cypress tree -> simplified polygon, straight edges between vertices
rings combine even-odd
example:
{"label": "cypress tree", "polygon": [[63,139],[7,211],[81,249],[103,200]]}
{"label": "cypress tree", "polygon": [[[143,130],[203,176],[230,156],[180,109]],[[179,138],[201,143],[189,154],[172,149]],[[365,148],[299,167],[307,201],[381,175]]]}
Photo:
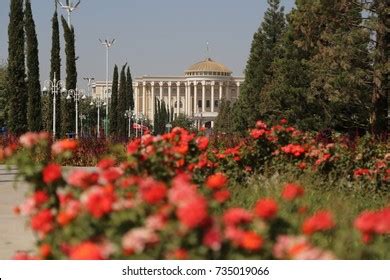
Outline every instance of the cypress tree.
{"label": "cypress tree", "polygon": [[[126,100],[127,91],[126,78],[125,69],[126,71],[126,65],[124,65],[121,70],[120,77],[119,88],[117,109],[117,131],[119,136],[122,137],[126,137],[126,133],[127,129],[126,124],[126,120],[124,116],[126,109],[127,111],[126,103],[123,101]],[[114,108],[111,109],[114,110]]]}
{"label": "cypress tree", "polygon": [[5,65],[0,65],[0,128],[6,126],[7,110],[7,96],[6,92],[7,84],[7,69]]}
{"label": "cypress tree", "polygon": [[270,67],[276,55],[276,47],[279,42],[285,28],[284,8],[280,6],[280,0],[268,0],[269,7],[265,14],[263,22],[254,36],[252,43],[250,54],[245,71],[245,80],[242,86],[239,100],[234,107],[235,112],[234,127],[236,131],[245,131],[247,127],[253,126],[260,117],[259,108],[258,108],[261,103],[261,97],[260,92],[267,81],[272,75]]}
{"label": "cypress tree", "polygon": [[27,115],[28,127],[30,131],[38,131],[42,129],[41,98],[41,93],[39,71],[38,44],[37,37],[35,29],[35,24],[32,13],[30,0],[26,0],[25,5],[25,24],[27,56],[27,74],[28,86],[27,90],[28,94],[28,106]]}
{"label": "cypress tree", "polygon": [[25,70],[25,58],[24,47],[25,41],[24,26],[23,0],[10,0],[10,11],[9,18],[10,20],[8,28],[8,38],[9,42],[8,49],[8,75],[7,94],[9,97],[9,113],[8,117],[9,131],[18,135],[27,131],[27,100],[28,100]]}
{"label": "cypress tree", "polygon": [[[52,19],[52,36],[51,57],[50,61],[51,65],[50,70],[50,80],[53,81],[55,77],[58,82],[61,78],[61,68],[60,45],[60,39],[59,24],[57,10],[57,3],[55,0],[55,10]],[[53,123],[53,97],[51,93],[50,95],[45,98],[47,100],[46,105],[47,105],[45,110],[46,114],[45,118],[46,120],[46,130],[51,132]],[[62,135],[62,108],[61,104],[62,102],[61,98],[61,94],[59,93],[56,98],[56,132],[59,137]]]}
{"label": "cypress tree", "polygon": [[112,86],[111,97],[111,101],[110,108],[111,106],[110,117],[110,134],[112,135],[116,134],[118,130],[117,125],[118,113],[117,109],[118,105],[118,69],[117,65],[114,66],[113,77]]}
{"label": "cypress tree", "polygon": [[[61,18],[64,31],[65,46],[66,62],[66,86],[67,90],[73,89],[74,91],[77,87],[77,71],[76,66],[75,43],[75,34],[73,26],[69,27],[67,22],[63,16]],[[63,111],[64,113],[63,118],[63,129],[64,133],[74,132],[75,128],[75,104],[73,98],[69,99],[71,100],[66,100],[63,105]]]}
{"label": "cypress tree", "polygon": [[128,91],[127,98],[128,102],[127,103],[127,108],[131,109],[129,110],[134,110],[134,97],[132,81],[132,77],[130,71],[130,67],[127,67],[126,81],[127,83],[127,93]]}

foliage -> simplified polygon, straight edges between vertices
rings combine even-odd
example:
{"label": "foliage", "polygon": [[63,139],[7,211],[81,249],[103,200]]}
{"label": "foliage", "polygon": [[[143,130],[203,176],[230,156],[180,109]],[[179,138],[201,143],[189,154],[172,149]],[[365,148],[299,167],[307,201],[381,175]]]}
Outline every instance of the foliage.
{"label": "foliage", "polygon": [[130,110],[134,110],[134,98],[133,85],[132,78],[130,70],[130,67],[127,67],[126,77],[127,89],[127,108]]}
{"label": "foliage", "polygon": [[10,0],[10,12],[9,17],[10,21],[8,27],[8,64],[7,68],[8,72],[7,90],[8,102],[8,127],[10,132],[17,134],[21,134],[27,131],[27,87],[25,79],[26,78],[25,69],[25,58],[24,47],[25,43],[23,3],[23,0]]}
{"label": "foliage", "polygon": [[25,5],[25,12],[24,16],[26,39],[26,46],[27,60],[26,64],[27,68],[27,86],[28,98],[27,115],[28,127],[29,131],[40,131],[42,128],[42,118],[41,95],[41,91],[39,73],[39,68],[38,45],[37,37],[35,29],[35,24],[32,13],[30,0],[26,0]]}
{"label": "foliage", "polygon": [[120,75],[119,89],[118,98],[117,109],[116,107],[117,113],[117,130],[118,136],[125,139],[127,136],[127,129],[125,113],[128,108],[126,103],[127,99],[127,94],[128,94],[127,90],[126,77],[126,66],[125,64],[122,68]]}
{"label": "foliage", "polygon": [[[75,34],[73,26],[69,26],[67,22],[63,16],[61,16],[62,26],[63,26],[65,43],[66,65],[66,90],[76,90],[77,86],[77,72],[76,65],[75,42]],[[64,113],[62,120],[62,127],[63,133],[70,133],[75,131],[75,108],[74,99],[73,97],[69,100],[65,99],[62,103],[62,109]]]}
{"label": "foliage", "polygon": [[157,99],[156,98],[155,103],[154,122],[153,127],[155,136],[156,135],[160,135],[164,134],[167,130],[166,126],[169,122],[170,119],[169,112],[165,103],[164,100],[161,101]]}
{"label": "foliage", "polygon": [[232,115],[233,106],[229,100],[222,100],[220,105],[220,109],[217,117],[215,121],[214,130],[217,132],[231,133],[232,132],[233,120],[233,113]]}
{"label": "foliage", "polygon": [[[1,150],[11,163],[17,165],[24,180],[33,184],[33,189],[26,202],[15,210],[28,216],[30,225],[37,236],[38,255],[34,256],[18,253],[15,258],[67,259],[170,259],[174,258],[211,259],[325,259],[341,258],[350,259],[387,259],[390,233],[388,197],[390,178],[388,144],[375,143],[370,139],[362,139],[358,143],[327,135],[313,136],[288,125],[285,119],[271,127],[259,120],[248,138],[242,139],[237,147],[217,149],[209,146],[209,138],[193,134],[181,128],[174,128],[170,133],[155,137],[146,135],[127,144],[126,149],[120,148],[99,162],[94,170],[73,170],[66,176],[58,163],[71,158],[71,154],[77,151],[77,141],[63,140],[49,146],[47,134],[27,134],[20,138],[19,147],[13,146]],[[348,208],[345,199],[357,205]],[[346,187],[336,188],[343,181]],[[369,203],[364,196],[372,196]],[[41,155],[39,161],[35,161],[37,155]],[[355,198],[350,192],[355,191]]]}
{"label": "foliage", "polygon": [[181,114],[175,118],[174,119],[171,124],[173,128],[176,127],[185,128],[183,129],[189,130],[193,129],[193,121],[184,115],[182,114]]}
{"label": "foliage", "polygon": [[[114,66],[113,77],[112,86],[111,97],[111,101],[110,108],[111,106],[110,115],[110,134],[113,135],[117,134],[118,130],[117,123],[118,125],[118,88],[119,82],[118,73],[118,69],[117,65]],[[122,102],[121,99],[120,102]]]}
{"label": "foliage", "polygon": [[0,127],[4,127],[6,126],[7,112],[7,97],[6,93],[7,81],[7,70],[6,65],[0,65]]}

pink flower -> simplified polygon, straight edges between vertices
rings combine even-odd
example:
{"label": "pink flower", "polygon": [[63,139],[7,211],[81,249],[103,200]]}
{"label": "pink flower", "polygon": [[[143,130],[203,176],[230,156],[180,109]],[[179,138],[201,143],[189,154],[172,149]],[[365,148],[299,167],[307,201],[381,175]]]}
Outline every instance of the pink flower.
{"label": "pink flower", "polygon": [[197,227],[203,224],[206,220],[208,216],[207,205],[205,198],[198,196],[189,200],[182,205],[180,205],[176,212],[176,215],[182,225],[186,226],[187,228],[192,229]]}
{"label": "pink flower", "polygon": [[99,174],[94,172],[92,173],[82,170],[73,170],[69,175],[67,180],[68,184],[72,185],[73,186],[85,189],[97,183],[99,178]]}
{"label": "pink flower", "polygon": [[159,242],[159,238],[157,234],[151,229],[147,228],[135,228],[133,229],[132,229],[123,236],[122,241],[122,246],[125,252],[129,253],[132,252],[139,253],[143,252],[145,248],[149,245],[152,245],[158,242]]}

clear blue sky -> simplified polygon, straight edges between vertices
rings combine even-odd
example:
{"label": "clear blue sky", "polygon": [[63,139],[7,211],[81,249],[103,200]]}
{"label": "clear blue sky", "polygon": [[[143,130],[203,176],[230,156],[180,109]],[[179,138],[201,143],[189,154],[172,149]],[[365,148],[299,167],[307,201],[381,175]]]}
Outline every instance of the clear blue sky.
{"label": "clear blue sky", "polygon": [[[116,42],[111,52],[111,63],[122,64],[126,62],[130,64],[133,76],[148,75],[181,75],[188,66],[205,58],[206,54],[206,41],[210,41],[210,56],[220,62],[231,68],[235,75],[242,75],[249,52],[253,34],[257,29],[267,8],[267,0],[163,0],[82,0],[78,10],[73,13],[72,22],[76,31],[76,52],[79,57],[77,64],[79,79],[79,86],[85,87],[85,83],[80,79],[86,75],[91,75],[100,80],[105,80],[105,51],[98,41],[99,38],[115,38]],[[38,35],[41,75],[41,81],[48,78],[51,42],[51,20],[54,5],[52,0],[32,0],[32,7]],[[9,20],[9,0],[1,0],[0,9],[0,60],[6,60],[8,51],[7,27]],[[288,11],[294,5],[294,0],[281,0]],[[65,67],[63,44],[63,38],[62,42],[63,72]]]}

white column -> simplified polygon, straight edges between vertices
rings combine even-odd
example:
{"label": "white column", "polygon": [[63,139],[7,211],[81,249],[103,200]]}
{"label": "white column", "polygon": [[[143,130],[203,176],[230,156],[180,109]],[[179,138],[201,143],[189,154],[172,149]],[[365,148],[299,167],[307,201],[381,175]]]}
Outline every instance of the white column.
{"label": "white column", "polygon": [[139,93],[138,83],[136,83],[134,89],[135,95],[134,102],[134,106],[135,114],[138,114],[139,109],[138,102],[138,91]]}
{"label": "white column", "polygon": [[155,104],[155,87],[154,89],[155,84],[153,81],[151,84],[151,100],[152,98],[151,103],[152,101],[151,106],[151,120],[154,120]]}
{"label": "white column", "polygon": [[220,103],[222,99],[223,89],[223,83],[220,82],[219,85],[219,101]]}
{"label": "white column", "polygon": [[183,106],[184,104],[184,115],[187,115],[188,113],[188,102],[187,104],[188,98],[188,87],[187,83],[184,83],[185,89],[184,102]]}
{"label": "white column", "polygon": [[194,113],[195,115],[198,111],[198,106],[197,102],[198,104],[197,97],[197,81],[195,81],[194,84]]}
{"label": "white column", "polygon": [[212,82],[211,87],[211,112],[214,112],[214,96],[215,86],[215,82]]}
{"label": "white column", "polygon": [[206,109],[205,106],[206,101],[205,98],[206,100],[205,91],[205,84],[206,86],[205,82],[202,82],[202,112],[203,112],[207,111],[204,109]]}
{"label": "white column", "polygon": [[171,96],[172,98],[171,93],[171,87],[172,83],[170,82],[168,82],[168,105],[167,103],[169,110],[170,114],[171,112],[171,106],[172,108],[171,104],[172,106],[171,101]]}
{"label": "white column", "polygon": [[145,116],[146,112],[146,82],[143,82],[143,86],[142,101],[142,112]]}
{"label": "white column", "polygon": [[176,97],[176,115],[179,116],[180,112],[180,82],[177,82],[176,84],[177,88]]}
{"label": "white column", "polygon": [[160,104],[162,102],[163,98],[163,83],[161,82],[159,83],[160,89],[159,96],[160,100]]}

